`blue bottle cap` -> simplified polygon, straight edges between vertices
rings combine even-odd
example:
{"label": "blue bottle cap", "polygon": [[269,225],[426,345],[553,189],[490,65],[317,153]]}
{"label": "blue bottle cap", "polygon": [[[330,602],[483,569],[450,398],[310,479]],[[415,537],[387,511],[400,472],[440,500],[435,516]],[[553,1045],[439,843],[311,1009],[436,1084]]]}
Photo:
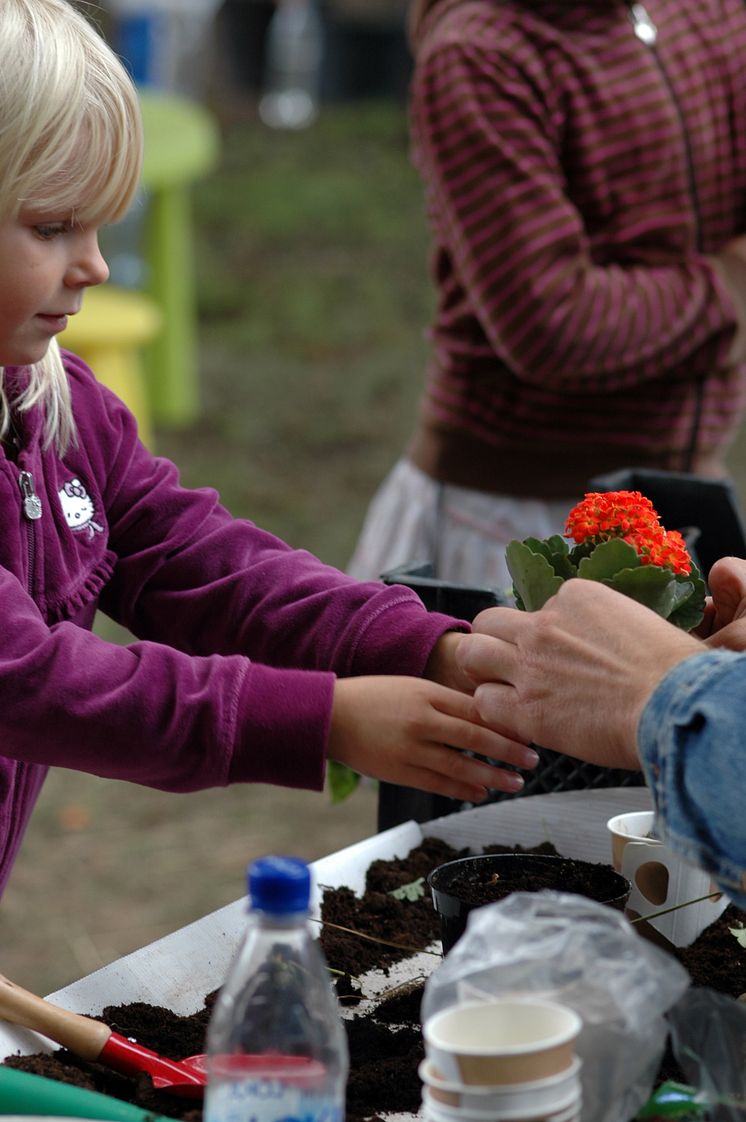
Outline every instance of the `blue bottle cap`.
{"label": "blue bottle cap", "polygon": [[249,866],[247,872],[247,883],[250,909],[280,915],[284,915],[308,911],[310,896],[310,870],[308,864],[300,858],[278,856],[271,856],[258,859]]}

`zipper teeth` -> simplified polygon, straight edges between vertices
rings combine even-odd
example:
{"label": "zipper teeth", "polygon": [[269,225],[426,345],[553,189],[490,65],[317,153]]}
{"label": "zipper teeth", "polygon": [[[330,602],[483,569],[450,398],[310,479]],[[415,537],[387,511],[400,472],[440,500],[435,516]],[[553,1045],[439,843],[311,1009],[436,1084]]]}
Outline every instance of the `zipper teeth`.
{"label": "zipper teeth", "polygon": [[35,537],[36,533],[33,518],[29,516],[26,504],[30,498],[36,498],[33,476],[30,471],[20,470],[18,481],[22,499],[22,512],[26,530],[27,554],[27,578],[26,583],[28,594],[33,595],[33,587],[35,563]]}
{"label": "zipper teeth", "polygon": [[696,249],[701,251],[701,230],[699,196],[694,170],[691,147],[687,130],[679,100],[672,85],[666,68],[655,48],[651,47],[664,80],[672,98],[681,127],[684,143],[688,182],[692,201],[694,225],[694,241]]}
{"label": "zipper teeth", "polygon": [[26,531],[27,549],[27,590],[31,595],[33,591],[33,579],[35,564],[35,530],[33,522],[24,517]]}
{"label": "zipper teeth", "polygon": [[[701,227],[699,194],[695,176],[690,140],[680,102],[672,83],[666,67],[656,47],[657,37],[657,29],[641,2],[628,3],[629,16],[636,34],[652,54],[667,89],[679,121],[684,147],[688,181],[692,205],[695,230],[695,247],[701,252]],[[694,416],[688,445],[684,453],[683,470],[690,473],[693,469],[702,418],[704,387],[704,375],[697,382]],[[642,31],[643,27],[648,28],[647,32]]]}
{"label": "zipper teeth", "polygon": [[[695,176],[691,146],[687,127],[679,99],[671,81],[668,71],[657,48],[657,28],[649,16],[643,4],[636,2],[628,3],[628,12],[636,35],[652,54],[673,104],[679,123],[683,141],[688,183],[692,202],[695,230],[695,247],[701,251],[701,232],[699,194]],[[640,34],[640,28],[649,27],[649,35]]]}

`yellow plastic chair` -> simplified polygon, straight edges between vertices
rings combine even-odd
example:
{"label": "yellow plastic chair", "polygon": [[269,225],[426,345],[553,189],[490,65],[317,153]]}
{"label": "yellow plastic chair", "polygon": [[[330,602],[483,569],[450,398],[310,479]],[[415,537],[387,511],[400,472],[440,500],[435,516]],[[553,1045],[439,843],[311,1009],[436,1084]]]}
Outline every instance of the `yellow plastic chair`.
{"label": "yellow plastic chair", "polygon": [[77,354],[90,366],[98,379],[120,397],[136,417],[141,438],[150,448],[154,447],[152,411],[145,373],[143,350],[158,337],[162,324],[162,313],[152,299],[140,293],[114,286],[105,286],[86,291],[81,313],[69,319],[67,329],[57,337],[61,346]]}
{"label": "yellow plastic chair", "polygon": [[194,422],[200,411],[197,345],[197,319],[195,281],[194,240],[190,193],[192,184],[217,166],[220,150],[220,137],[216,120],[204,106],[185,98],[156,91],[140,90],[145,137],[142,183],[148,197],[144,252],[149,274],[147,290],[163,313],[163,329],[144,352],[148,391],[155,423],[178,429]]}

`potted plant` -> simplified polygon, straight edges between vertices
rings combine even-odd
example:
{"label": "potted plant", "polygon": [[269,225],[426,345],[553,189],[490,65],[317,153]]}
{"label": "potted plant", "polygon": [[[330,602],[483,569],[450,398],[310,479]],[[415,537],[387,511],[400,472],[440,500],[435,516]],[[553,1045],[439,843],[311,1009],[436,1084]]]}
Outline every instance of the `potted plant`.
{"label": "potted plant", "polygon": [[[564,537],[556,535],[546,539],[529,538],[509,543],[506,553],[516,605],[520,610],[538,611],[567,579],[579,578],[599,581],[643,604],[677,626],[689,630],[703,619],[706,586],[679,530],[665,530],[651,501],[638,491],[589,492],[568,514]],[[578,891],[598,901],[624,908],[631,885],[611,867],[533,855],[510,856],[482,856],[464,858],[435,869],[428,878],[434,905],[440,917],[444,951],[448,950],[463,932],[468,914],[474,907],[499,899],[513,891],[552,888],[564,891]]]}
{"label": "potted plant", "polygon": [[590,492],[569,512],[564,537],[557,535],[544,539],[529,538],[508,544],[506,555],[517,607],[529,611],[539,610],[567,579],[578,578],[597,580],[638,601],[679,627],[690,630],[700,622],[704,611],[705,583],[689,554],[680,531],[664,529],[652,503],[638,491],[613,491],[609,492]]}

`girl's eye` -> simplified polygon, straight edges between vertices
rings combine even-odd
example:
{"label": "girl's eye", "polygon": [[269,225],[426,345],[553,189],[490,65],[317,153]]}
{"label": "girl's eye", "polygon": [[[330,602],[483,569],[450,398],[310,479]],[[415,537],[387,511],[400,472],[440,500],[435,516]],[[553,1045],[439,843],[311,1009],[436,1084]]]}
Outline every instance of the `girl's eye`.
{"label": "girl's eye", "polygon": [[69,225],[63,222],[40,224],[35,225],[34,229],[38,236],[45,240],[50,240],[67,232]]}

